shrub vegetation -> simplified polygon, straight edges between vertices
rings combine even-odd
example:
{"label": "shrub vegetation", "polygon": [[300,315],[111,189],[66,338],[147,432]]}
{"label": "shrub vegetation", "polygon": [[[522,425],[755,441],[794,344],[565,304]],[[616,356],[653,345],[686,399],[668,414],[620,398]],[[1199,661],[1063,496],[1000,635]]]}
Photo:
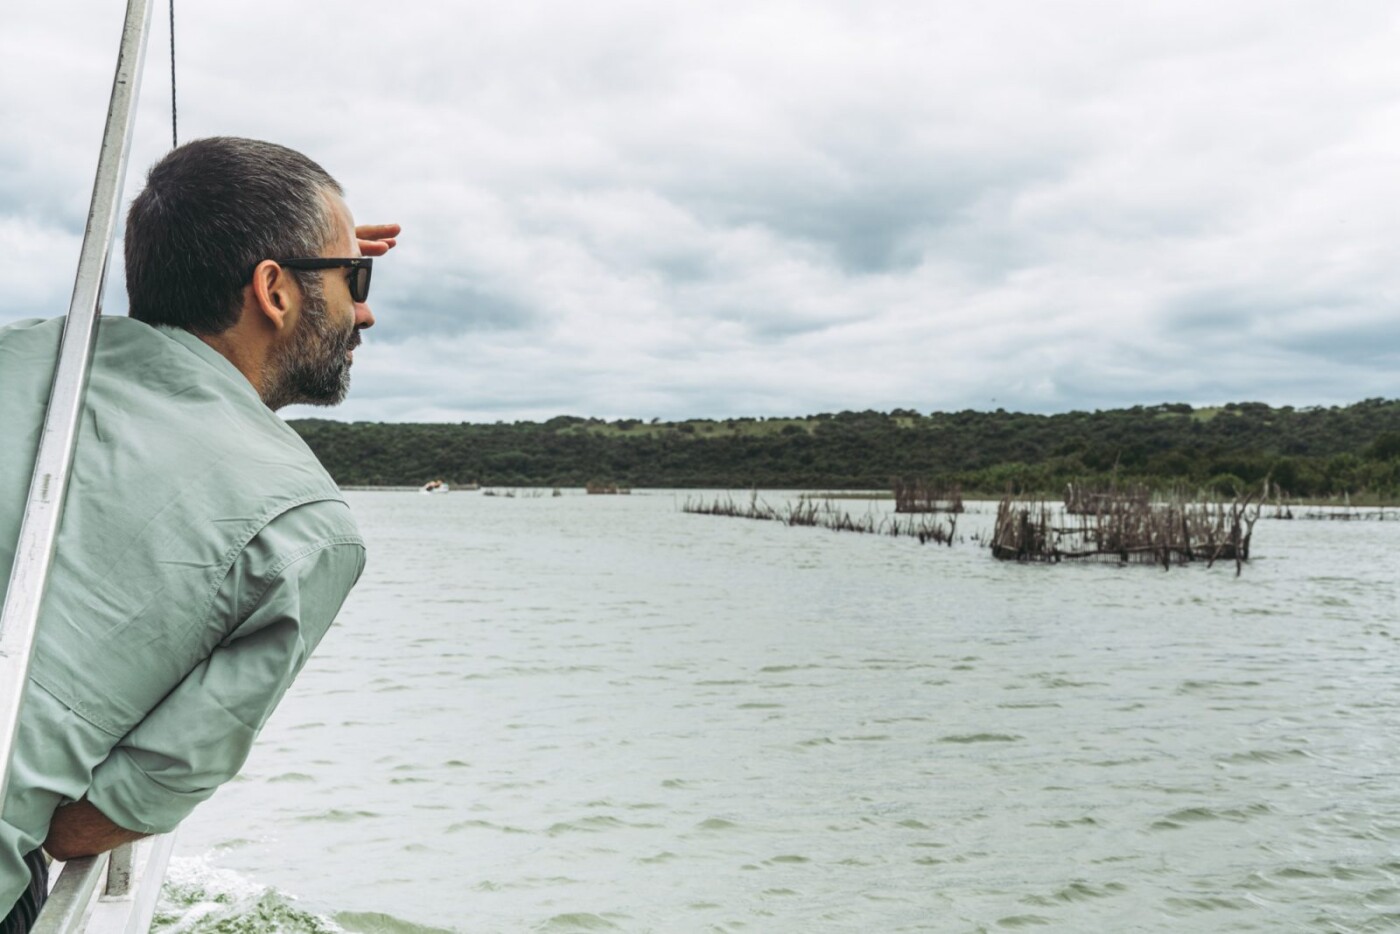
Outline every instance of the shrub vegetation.
{"label": "shrub vegetation", "polygon": [[1141,483],[1153,488],[1204,488],[1224,496],[1259,485],[1267,475],[1294,497],[1368,496],[1400,500],[1400,400],[1372,399],[1344,407],[1275,408],[1261,403],[1234,403],[1209,410],[1174,404],[1049,415],[970,411],[922,414],[909,410],[844,412],[795,418],[749,418],[671,422],[556,417],[547,421],[486,424],[398,424],[304,420],[292,422],[339,483],[355,485],[416,485],[433,478],[498,486],[580,486],[597,477],[629,487],[849,489],[887,489],[893,476],[960,485],[966,494],[999,495],[1007,490],[1058,495],[1071,479]]}

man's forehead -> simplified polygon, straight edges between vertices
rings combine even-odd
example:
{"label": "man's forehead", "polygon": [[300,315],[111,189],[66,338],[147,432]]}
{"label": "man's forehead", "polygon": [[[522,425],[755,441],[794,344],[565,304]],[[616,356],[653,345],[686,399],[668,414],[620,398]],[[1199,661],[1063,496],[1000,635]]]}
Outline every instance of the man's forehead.
{"label": "man's forehead", "polygon": [[357,244],[354,234],[354,223],[353,216],[343,197],[331,191],[324,191],[324,196],[329,204],[337,233],[334,244],[335,251],[334,255],[358,255],[358,249],[348,254]]}

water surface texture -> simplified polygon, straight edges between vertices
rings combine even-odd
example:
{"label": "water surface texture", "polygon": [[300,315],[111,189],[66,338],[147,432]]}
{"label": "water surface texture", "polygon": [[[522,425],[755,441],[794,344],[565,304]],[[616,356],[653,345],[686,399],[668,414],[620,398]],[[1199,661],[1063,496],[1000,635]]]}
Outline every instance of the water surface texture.
{"label": "water surface texture", "polygon": [[[950,549],[897,539],[680,513],[684,493],[640,492],[630,497],[350,494],[371,549],[369,571],[265,734],[243,773],[182,827],[165,931],[993,931],[1043,927],[1081,931],[1364,931],[1400,926],[1400,665],[1397,661],[1400,522],[1260,522],[1243,578],[1228,569],[1000,564],[969,540]],[[990,504],[975,504],[958,529],[966,535],[990,525]],[[230,874],[255,890],[228,895]]]}

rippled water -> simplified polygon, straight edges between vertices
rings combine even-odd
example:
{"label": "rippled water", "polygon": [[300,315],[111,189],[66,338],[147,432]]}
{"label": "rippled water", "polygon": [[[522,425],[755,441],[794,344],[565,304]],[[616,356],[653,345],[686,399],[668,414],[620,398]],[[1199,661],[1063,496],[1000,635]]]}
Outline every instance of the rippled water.
{"label": "rippled water", "polygon": [[[1399,523],[1260,522],[1243,578],[1226,569],[998,564],[970,541],[948,549],[899,540],[680,513],[681,495],[651,492],[626,497],[490,498],[479,495],[351,494],[371,549],[370,570],[266,733],[244,772],[182,827],[165,930],[410,931],[969,931],[1048,927],[1084,931],[1364,931],[1400,926]],[[988,525],[989,513],[965,515],[960,533]]]}

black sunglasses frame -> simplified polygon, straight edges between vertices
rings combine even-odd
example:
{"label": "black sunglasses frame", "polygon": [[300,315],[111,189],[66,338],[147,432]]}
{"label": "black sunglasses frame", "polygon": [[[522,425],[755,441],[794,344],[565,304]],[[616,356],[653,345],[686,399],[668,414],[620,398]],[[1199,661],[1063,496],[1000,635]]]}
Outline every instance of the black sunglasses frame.
{"label": "black sunglasses frame", "polygon": [[373,261],[371,257],[330,258],[318,257],[293,257],[273,260],[280,265],[291,269],[316,270],[338,268],[348,268],[353,270],[354,274],[348,277],[347,281],[352,299],[355,303],[364,303],[367,299],[372,273]]}

